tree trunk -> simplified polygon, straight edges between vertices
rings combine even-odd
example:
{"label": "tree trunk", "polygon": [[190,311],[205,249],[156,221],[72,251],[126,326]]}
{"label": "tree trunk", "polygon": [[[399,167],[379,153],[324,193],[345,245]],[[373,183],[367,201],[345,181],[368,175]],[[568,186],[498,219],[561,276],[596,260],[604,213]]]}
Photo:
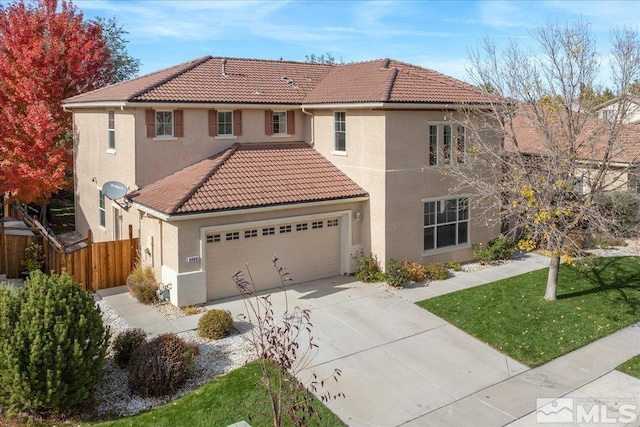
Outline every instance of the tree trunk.
{"label": "tree trunk", "polygon": [[545,294],[544,299],[550,301],[555,301],[557,298],[557,286],[558,276],[560,261],[560,256],[552,255],[550,261],[549,269]]}

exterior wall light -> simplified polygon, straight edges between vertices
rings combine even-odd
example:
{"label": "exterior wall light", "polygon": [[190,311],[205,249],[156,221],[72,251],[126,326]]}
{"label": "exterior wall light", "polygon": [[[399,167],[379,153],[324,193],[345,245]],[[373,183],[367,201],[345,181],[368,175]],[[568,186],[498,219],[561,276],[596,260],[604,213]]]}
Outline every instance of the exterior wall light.
{"label": "exterior wall light", "polygon": [[355,216],[354,214],[354,218],[355,222],[359,223],[361,221],[362,217],[361,213],[359,212],[361,211],[356,211]]}

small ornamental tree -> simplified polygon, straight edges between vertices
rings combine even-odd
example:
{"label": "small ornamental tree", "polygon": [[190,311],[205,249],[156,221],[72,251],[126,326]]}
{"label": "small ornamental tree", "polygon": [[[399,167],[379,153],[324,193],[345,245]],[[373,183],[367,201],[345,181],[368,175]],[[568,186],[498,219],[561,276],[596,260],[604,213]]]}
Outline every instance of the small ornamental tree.
{"label": "small ornamental tree", "polygon": [[[319,393],[325,386],[326,381],[338,381],[342,371],[336,369],[327,378],[319,379],[314,372],[306,382],[291,381],[289,375],[299,378],[315,356],[318,347],[313,340],[310,310],[297,308],[289,309],[285,283],[290,280],[288,271],[277,265],[278,258],[273,256],[273,265],[280,280],[280,284],[285,296],[285,309],[281,315],[275,316],[270,295],[258,296],[248,266],[247,271],[249,280],[245,279],[241,270],[232,277],[243,298],[247,314],[239,317],[253,325],[248,337],[260,364],[262,374],[261,383],[266,389],[269,396],[272,413],[273,427],[280,427],[285,425],[307,426],[313,417],[319,417],[317,410],[312,406],[313,397],[311,393]],[[342,392],[332,393],[327,390],[319,395],[320,400],[325,404],[333,400],[346,397]]]}
{"label": "small ornamental tree", "polygon": [[85,400],[100,376],[104,365],[109,335],[108,329],[103,325],[101,315],[90,293],[80,288],[66,272],[49,276],[38,271],[33,271],[24,289],[16,291],[0,288],[0,409],[10,412],[26,410],[37,412],[43,410],[63,411]]}

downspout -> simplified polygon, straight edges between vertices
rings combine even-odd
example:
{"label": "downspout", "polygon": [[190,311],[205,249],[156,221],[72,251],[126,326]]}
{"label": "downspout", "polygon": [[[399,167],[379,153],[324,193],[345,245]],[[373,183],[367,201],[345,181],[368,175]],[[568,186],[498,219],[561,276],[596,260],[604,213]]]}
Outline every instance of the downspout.
{"label": "downspout", "polygon": [[309,145],[313,147],[314,145],[314,117],[313,113],[307,112],[303,106],[302,108],[302,112],[307,115],[311,116],[311,140],[309,141]]}

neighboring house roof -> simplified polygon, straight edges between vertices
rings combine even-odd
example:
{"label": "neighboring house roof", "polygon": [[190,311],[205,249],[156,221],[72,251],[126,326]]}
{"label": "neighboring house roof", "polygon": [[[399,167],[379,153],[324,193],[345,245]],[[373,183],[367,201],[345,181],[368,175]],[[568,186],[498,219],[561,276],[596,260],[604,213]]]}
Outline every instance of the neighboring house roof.
{"label": "neighboring house roof", "polygon": [[228,149],[129,194],[128,198],[137,203],[166,214],[186,214],[221,211],[354,198],[369,196],[365,191],[313,148],[305,143],[264,143],[260,144],[235,144]]}
{"label": "neighboring house roof", "polygon": [[[532,110],[521,106],[517,111],[513,121],[514,131],[518,144],[518,149],[521,153],[543,155],[557,148],[562,148],[562,133],[560,127],[563,120],[558,120],[558,128],[554,131],[553,122],[549,121],[550,135],[556,140],[552,145],[548,145],[548,139],[544,135],[544,131],[541,127]],[[577,159],[584,161],[603,161],[608,145],[608,139],[611,134],[608,128],[611,124],[593,115],[585,116],[586,122],[581,133],[573,145],[576,150]],[[617,136],[615,144],[611,145],[611,152],[610,161],[627,164],[635,164],[640,163],[640,124],[620,125],[620,130]],[[505,139],[505,147],[509,150],[511,141]]]}
{"label": "neighboring house roof", "polygon": [[487,103],[488,99],[478,88],[435,71],[398,61],[386,59],[365,62],[348,64],[334,67],[329,72],[307,97],[304,102],[308,104],[325,103],[370,102],[405,103]]}
{"label": "neighboring house roof", "polygon": [[489,100],[476,87],[434,71],[394,60],[386,59],[338,65],[270,60],[227,58],[206,56],[202,58],[124,82],[66,99],[64,104],[112,102],[142,102],[298,104],[373,102],[404,103],[485,103]]}

